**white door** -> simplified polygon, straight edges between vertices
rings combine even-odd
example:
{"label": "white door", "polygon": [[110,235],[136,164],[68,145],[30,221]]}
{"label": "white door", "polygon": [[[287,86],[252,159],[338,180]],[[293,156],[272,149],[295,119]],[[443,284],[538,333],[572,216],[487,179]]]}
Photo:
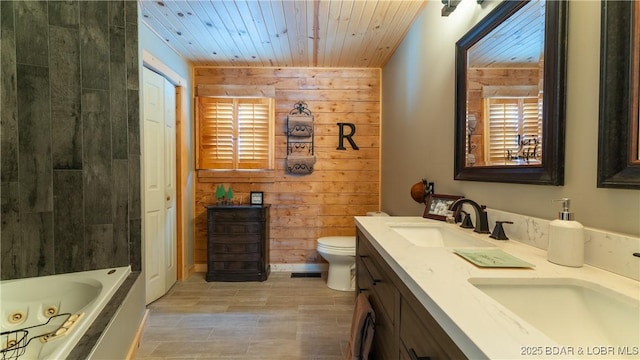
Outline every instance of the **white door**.
{"label": "white door", "polygon": [[174,87],[161,76],[145,68],[143,68],[143,153],[144,217],[145,269],[146,293],[146,304],[150,303],[166,293],[176,280],[176,223],[175,200],[175,96]]}
{"label": "white door", "polygon": [[177,279],[177,222],[176,199],[176,96],[175,87],[164,78],[164,118],[165,128],[164,135],[165,139],[164,144],[165,149],[164,164],[165,216],[165,232],[164,236],[165,240],[164,244],[165,256],[165,292],[168,291]]}

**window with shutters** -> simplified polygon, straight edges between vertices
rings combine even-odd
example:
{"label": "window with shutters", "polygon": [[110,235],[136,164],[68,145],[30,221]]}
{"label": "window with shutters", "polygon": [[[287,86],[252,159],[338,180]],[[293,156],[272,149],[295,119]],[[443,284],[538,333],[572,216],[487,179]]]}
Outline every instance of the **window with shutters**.
{"label": "window with shutters", "polygon": [[536,165],[541,164],[542,127],[540,103],[538,97],[518,97],[514,98],[485,98],[485,118],[490,120],[484,123],[486,127],[485,148],[489,150],[485,152],[485,161],[487,165],[511,165],[515,164]]}
{"label": "window with shutters", "polygon": [[196,156],[197,170],[262,170],[273,169],[274,137],[274,100],[270,98],[233,98],[211,97],[196,97],[196,122],[197,126],[196,143],[197,149]]}

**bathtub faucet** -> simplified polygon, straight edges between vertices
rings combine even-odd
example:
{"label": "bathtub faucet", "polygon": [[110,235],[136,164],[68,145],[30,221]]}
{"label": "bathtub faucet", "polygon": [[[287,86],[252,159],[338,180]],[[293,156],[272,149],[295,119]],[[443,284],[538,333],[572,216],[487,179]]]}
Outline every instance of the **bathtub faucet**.
{"label": "bathtub faucet", "polygon": [[454,213],[465,203],[470,204],[474,209],[476,214],[475,227],[474,232],[486,234],[490,233],[488,224],[488,220],[486,210],[486,206],[477,204],[476,202],[470,199],[466,198],[462,198],[457,200],[449,206],[449,210],[453,211]]}

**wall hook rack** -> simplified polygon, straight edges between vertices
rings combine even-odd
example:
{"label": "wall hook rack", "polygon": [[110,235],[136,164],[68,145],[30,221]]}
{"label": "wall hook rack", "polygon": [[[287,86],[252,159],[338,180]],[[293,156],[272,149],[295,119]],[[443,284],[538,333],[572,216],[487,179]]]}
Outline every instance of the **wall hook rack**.
{"label": "wall hook rack", "polygon": [[314,117],[311,111],[305,102],[299,100],[294,106],[287,117],[287,128],[285,132],[287,139],[287,151],[286,166],[287,172],[291,174],[302,175],[311,174],[315,163],[314,146]]}

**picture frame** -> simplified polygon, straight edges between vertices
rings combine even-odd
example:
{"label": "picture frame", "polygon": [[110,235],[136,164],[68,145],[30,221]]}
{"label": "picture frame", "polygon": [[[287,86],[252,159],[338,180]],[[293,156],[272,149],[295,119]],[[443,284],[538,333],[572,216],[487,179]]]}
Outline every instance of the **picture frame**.
{"label": "picture frame", "polygon": [[255,206],[262,206],[264,202],[264,194],[263,192],[255,191],[251,191],[250,194],[250,205]]}
{"label": "picture frame", "polygon": [[[450,205],[457,200],[464,197],[462,196],[451,195],[435,194],[430,194],[427,198],[426,205],[424,212],[423,217],[442,221],[446,221],[446,216]],[[457,214],[453,214],[454,218]]]}

